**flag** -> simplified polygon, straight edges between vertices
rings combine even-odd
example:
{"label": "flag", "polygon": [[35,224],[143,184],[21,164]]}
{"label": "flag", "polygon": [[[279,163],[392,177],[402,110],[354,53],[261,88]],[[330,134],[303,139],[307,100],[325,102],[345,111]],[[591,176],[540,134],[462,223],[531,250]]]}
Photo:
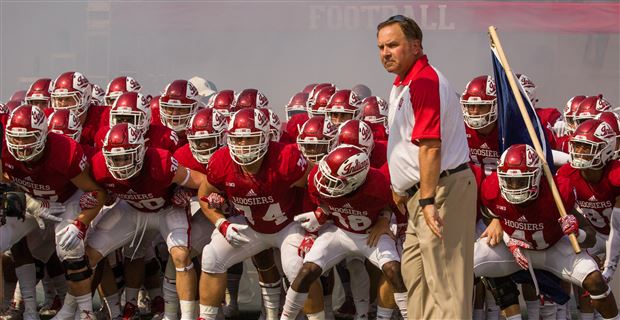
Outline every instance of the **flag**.
{"label": "flag", "polygon": [[[506,72],[502,65],[496,50],[492,47],[492,56],[497,98],[498,112],[499,148],[500,155],[509,147],[514,144],[528,144],[533,147],[535,147],[529,135],[515,97],[511,89]],[[552,151],[543,126],[526,94],[524,89],[515,76],[511,74],[520,90],[523,101],[541,146],[547,162],[552,173],[556,172],[553,162]]]}

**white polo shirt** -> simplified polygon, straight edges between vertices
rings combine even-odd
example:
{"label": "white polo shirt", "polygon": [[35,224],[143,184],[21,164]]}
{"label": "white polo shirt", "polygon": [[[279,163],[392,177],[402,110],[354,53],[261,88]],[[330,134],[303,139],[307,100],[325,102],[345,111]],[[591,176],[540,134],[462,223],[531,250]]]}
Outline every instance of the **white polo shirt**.
{"label": "white polo shirt", "polygon": [[404,79],[396,78],[390,95],[388,121],[390,132],[388,140],[387,155],[392,187],[395,192],[402,194],[420,180],[419,165],[419,153],[418,140],[428,138],[441,139],[441,171],[454,168],[469,161],[469,153],[459,96],[452,88],[445,77],[428,63],[428,59],[425,55],[416,60],[412,68]]}

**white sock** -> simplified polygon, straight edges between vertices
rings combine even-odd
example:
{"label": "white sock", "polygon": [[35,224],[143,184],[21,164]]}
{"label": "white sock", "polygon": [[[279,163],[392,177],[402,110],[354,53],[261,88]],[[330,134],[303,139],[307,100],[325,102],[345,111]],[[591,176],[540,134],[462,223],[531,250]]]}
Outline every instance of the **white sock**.
{"label": "white sock", "polygon": [[326,315],[326,319],[329,315],[333,314],[333,299],[331,294],[329,295],[324,295],[324,310]]}
{"label": "white sock", "polygon": [[[484,320],[485,318],[484,319],[485,314],[485,310],[483,309],[474,309],[473,311],[473,315],[472,319],[475,320]],[[378,313],[377,315],[377,319],[379,319]]]}
{"label": "white sock", "polygon": [[281,320],[294,320],[299,312],[303,309],[304,304],[308,296],[308,293],[301,293],[297,292],[290,287],[287,291],[284,308],[282,313]]}
{"label": "white sock", "polygon": [[320,311],[320,312],[309,314],[306,315],[306,316],[308,320],[325,320],[325,315],[324,311]]}
{"label": "white sock", "polygon": [[593,320],[594,318],[594,314],[592,313],[580,313],[581,320]]}
{"label": "white sock", "polygon": [[36,290],[36,269],[34,263],[20,266],[15,268],[15,272],[19,281],[19,286],[26,313],[37,313]]}
{"label": "white sock", "polygon": [[13,302],[16,304],[14,305],[19,305],[23,303],[23,299],[22,296],[19,282],[20,282],[18,277],[17,287],[16,285],[16,287],[13,294]]}
{"label": "white sock", "polygon": [[91,313],[92,313],[93,309],[92,302],[92,297],[90,293],[87,293],[87,294],[75,297],[75,299],[77,303],[79,311],[87,311]]}
{"label": "white sock", "polygon": [[406,319],[408,318],[407,309],[407,292],[397,293],[399,292],[394,292],[394,298],[397,305],[403,318]]}
{"label": "white sock", "polygon": [[499,320],[500,318],[500,311],[501,311],[499,307],[496,303],[495,299],[492,293],[487,289],[485,291],[486,314],[486,319],[489,320]]}
{"label": "white sock", "polygon": [[207,320],[215,320],[217,316],[219,309],[219,307],[209,306],[200,304],[199,309],[200,307],[200,313],[199,317],[204,319]]}
{"label": "white sock", "polygon": [[184,300],[180,300],[181,320],[192,320],[196,319],[196,311],[197,302],[194,300],[190,301]]}
{"label": "white sock", "polygon": [[128,302],[132,303],[133,305],[137,306],[138,302],[137,304],[138,298],[139,288],[135,288],[125,287],[125,301]]}
{"label": "white sock", "polygon": [[64,301],[61,310],[58,311],[56,315],[57,320],[58,319],[65,319],[74,317],[76,310],[77,305],[76,298],[72,295],[70,293],[66,293]]}
{"label": "white sock", "polygon": [[505,319],[507,320],[522,320],[522,318],[521,314],[516,314],[511,316],[510,316]]}
{"label": "white sock", "polygon": [[380,306],[377,306],[377,310],[376,317],[377,320],[389,320],[392,318],[392,314],[394,310],[389,308],[384,308]]}
{"label": "white sock", "polygon": [[46,305],[50,305],[52,304],[56,294],[56,292],[51,279],[47,273],[46,272],[42,280],[41,278],[41,283],[43,287],[44,295],[44,304]]}
{"label": "white sock", "polygon": [[148,295],[151,300],[152,300],[157,297],[161,297],[163,296],[162,289],[161,287],[156,287],[158,288],[154,288],[148,289]]}
{"label": "white sock", "polygon": [[281,282],[280,280],[274,283],[267,283],[259,282],[263,303],[266,313],[266,319],[270,320],[278,318],[278,313],[280,304]]}
{"label": "white sock", "polygon": [[356,309],[357,316],[367,315],[369,310],[370,290],[370,279],[363,261],[358,259],[352,259],[346,262],[350,275],[355,275],[355,281],[350,282],[351,293]]}
{"label": "white sock", "polygon": [[561,305],[557,304],[556,307],[556,320],[566,320],[567,318],[567,304]]}
{"label": "white sock", "polygon": [[527,310],[528,319],[539,319],[540,315],[540,303],[537,299],[533,301],[525,301]]}
{"label": "white sock", "polygon": [[179,299],[177,294],[175,282],[172,282],[166,278],[163,283],[164,310],[165,318],[168,319],[178,319],[179,303]]}
{"label": "white sock", "polygon": [[111,319],[113,319],[121,314],[120,305],[120,301],[118,293],[115,293],[108,296],[103,297],[104,302],[106,303],[110,318]]}
{"label": "white sock", "polygon": [[556,304],[552,302],[545,302],[545,304],[544,305],[540,307],[540,313],[541,319],[546,320],[556,320]]}
{"label": "white sock", "polygon": [[226,299],[227,305],[234,306],[238,305],[238,296],[239,288],[241,277],[243,275],[237,274],[231,274],[229,273],[227,277],[227,289],[226,293],[227,293]]}
{"label": "white sock", "polygon": [[67,282],[65,276],[62,274],[51,278],[51,280],[55,289],[56,293],[60,298],[62,300],[64,300],[65,296],[67,293]]}

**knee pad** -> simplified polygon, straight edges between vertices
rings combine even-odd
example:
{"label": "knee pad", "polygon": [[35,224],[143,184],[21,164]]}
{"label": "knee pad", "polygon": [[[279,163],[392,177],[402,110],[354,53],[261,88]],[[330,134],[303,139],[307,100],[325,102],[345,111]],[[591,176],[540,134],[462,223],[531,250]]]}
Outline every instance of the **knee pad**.
{"label": "knee pad", "polygon": [[486,287],[490,290],[494,297],[497,305],[502,309],[504,309],[510,306],[515,304],[519,304],[518,298],[519,296],[519,292],[516,285],[509,276],[504,277],[496,278],[483,278],[482,280]]}
{"label": "knee pad", "polygon": [[239,275],[243,274],[243,262],[240,262],[228,268],[227,273],[230,274],[235,274]]}
{"label": "knee pad", "polygon": [[159,274],[161,270],[159,262],[157,259],[150,259],[145,265],[145,275],[148,276]]}
{"label": "knee pad", "polygon": [[[84,256],[79,259],[69,259],[63,260],[63,265],[65,269],[65,276],[66,280],[73,281],[81,281],[89,278],[92,274],[92,270],[88,262],[88,257]],[[86,270],[79,271],[77,272],[69,273],[69,271],[80,270],[86,268]]]}

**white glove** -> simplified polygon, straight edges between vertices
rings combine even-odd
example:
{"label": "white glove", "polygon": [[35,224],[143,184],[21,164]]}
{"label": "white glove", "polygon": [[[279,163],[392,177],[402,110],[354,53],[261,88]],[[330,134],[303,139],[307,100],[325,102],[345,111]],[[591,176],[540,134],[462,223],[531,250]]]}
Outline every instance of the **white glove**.
{"label": "white glove", "polygon": [[295,216],[294,221],[301,222],[301,226],[308,232],[317,232],[326,221],[328,219],[321,208],[317,208],[315,211],[311,211],[300,214]]}
{"label": "white glove", "polygon": [[613,268],[605,267],[602,273],[602,275],[607,284],[608,283],[611,281],[615,270],[611,269]]}
{"label": "white glove", "polygon": [[229,222],[229,221],[224,218],[219,218],[216,222],[215,226],[225,238],[233,247],[237,248],[242,246],[250,241],[247,237],[240,233],[242,231],[248,228],[248,226]]}
{"label": "white glove", "polygon": [[70,251],[74,249],[84,240],[85,236],[88,226],[79,220],[75,220],[72,224],[67,225],[64,229],[60,231],[57,235],[59,238],[58,244],[63,250]]}
{"label": "white glove", "polygon": [[54,222],[61,222],[63,219],[54,215],[65,211],[65,206],[61,203],[54,202],[50,202],[47,200],[39,200],[32,197],[26,193],[26,216],[34,218],[38,225],[41,230],[45,229],[45,224],[44,219]]}

